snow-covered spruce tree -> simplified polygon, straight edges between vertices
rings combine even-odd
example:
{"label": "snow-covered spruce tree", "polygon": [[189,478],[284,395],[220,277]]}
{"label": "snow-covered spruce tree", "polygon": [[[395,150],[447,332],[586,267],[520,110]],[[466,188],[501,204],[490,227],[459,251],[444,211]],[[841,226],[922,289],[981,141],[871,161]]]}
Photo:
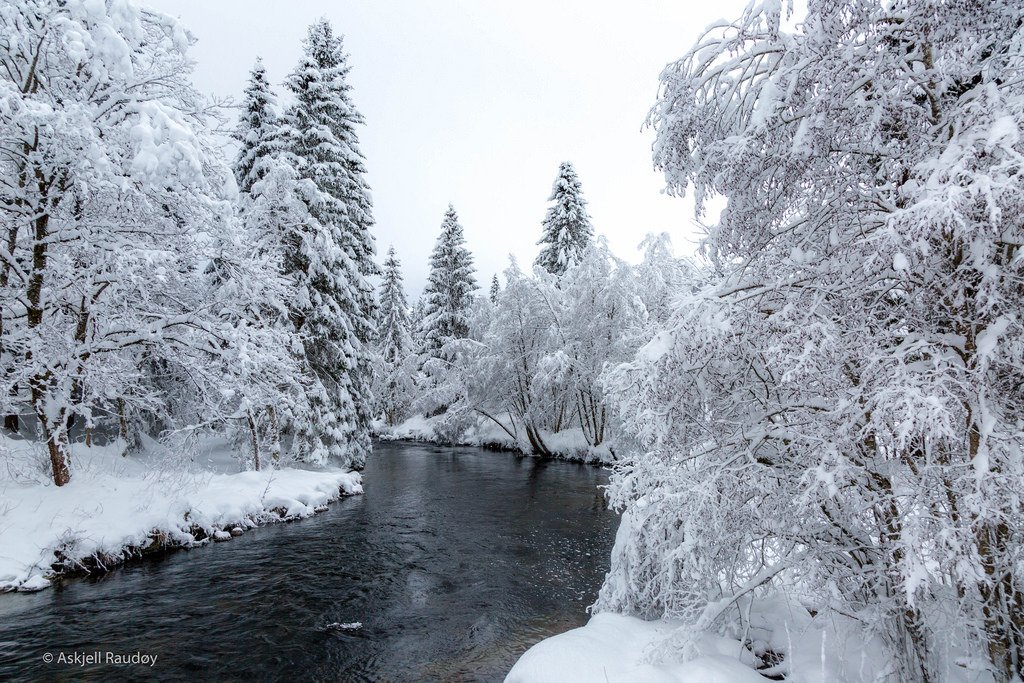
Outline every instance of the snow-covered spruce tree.
{"label": "snow-covered spruce tree", "polygon": [[496,304],[498,297],[500,293],[501,288],[497,273],[493,275],[493,276],[489,293],[489,299],[492,304]]}
{"label": "snow-covered spruce tree", "polygon": [[422,298],[423,309],[417,334],[420,341],[421,366],[425,375],[421,380],[419,406],[427,415],[444,411],[459,396],[451,391],[455,385],[448,376],[457,360],[460,340],[467,338],[469,331],[470,308],[473,301],[473,291],[477,288],[472,256],[466,247],[463,231],[453,206],[449,205],[430,259],[430,270]]}
{"label": "snow-covered spruce tree", "polygon": [[423,355],[426,346],[425,339],[425,328],[423,323],[426,313],[426,293],[424,292],[417,299],[410,313],[409,320],[413,351],[419,355]]}
{"label": "snow-covered spruce tree", "polygon": [[380,288],[377,333],[382,355],[386,361],[393,362],[408,352],[411,344],[410,339],[409,310],[404,288],[401,264],[396,255],[394,247],[389,247],[383,267],[382,282]]}
{"label": "snow-covered spruce tree", "polygon": [[430,271],[424,293],[423,335],[426,346],[425,352],[431,357],[442,358],[445,345],[450,341],[465,338],[468,333],[468,314],[476,284],[472,255],[466,247],[463,231],[453,206],[449,205],[442,223],[441,232],[435,243],[430,259]]}
{"label": "snow-covered spruce tree", "polygon": [[370,449],[369,429],[372,407],[370,345],[373,339],[374,297],[368,276],[378,272],[373,260],[374,250],[371,203],[355,128],[363,121],[351,102],[346,76],[350,68],[339,37],[335,37],[328,21],[321,19],[312,25],[304,42],[304,56],[286,82],[295,100],[285,115],[283,133],[288,146],[287,158],[303,179],[312,181],[318,193],[308,203],[312,220],[302,235],[301,248],[288,256],[284,272],[297,280],[299,294],[290,314],[303,339],[306,361],[322,386],[313,396],[311,419],[295,426],[307,459],[321,463],[329,456],[360,468]]}
{"label": "snow-covered spruce tree", "polygon": [[628,510],[629,523],[598,608],[682,617],[698,630],[720,626],[732,606],[773,586],[798,593],[818,609],[853,616],[890,645],[894,680],[945,680],[959,652],[972,654],[959,664],[989,670],[998,682],[1024,676],[1022,453],[1024,446],[1024,346],[1020,303],[1024,294],[1024,174],[1023,7],[1007,0],[968,5],[879,1],[811,4],[795,29],[786,30],[777,4],[752,5],[737,22],[711,29],[686,57],[663,71],[661,98],[651,117],[657,132],[655,158],[675,193],[693,183],[699,201],[713,193],[727,197],[727,208],[703,246],[717,279],[681,301],[671,322],[631,363],[615,370],[608,383],[622,398],[623,418],[645,449],[614,476],[613,500]]}
{"label": "snow-covered spruce tree", "polygon": [[315,219],[310,215],[309,206],[318,199],[319,191],[311,180],[301,180],[293,167],[273,148],[254,162],[259,168],[259,178],[238,198],[240,229],[219,234],[218,275],[215,282],[218,315],[235,325],[236,346],[242,347],[241,358],[225,367],[225,381],[238,405],[227,418],[240,445],[248,451],[257,470],[266,460],[275,465],[285,455],[282,436],[316,420],[317,414],[308,398],[322,395],[324,389],[306,361],[302,340],[291,318],[299,295],[299,276],[284,271],[293,254],[312,248],[306,242],[319,231]]}
{"label": "snow-covered spruce tree", "polygon": [[554,203],[549,208],[544,218],[542,236],[538,243],[542,248],[534,264],[553,274],[560,275],[579,261],[592,240],[593,232],[582,191],[582,187],[571,162],[566,161],[560,165],[558,176],[554,182],[549,200]]}
{"label": "snow-covered spruce tree", "polygon": [[378,402],[378,411],[390,425],[398,424],[405,416],[412,399],[413,373],[415,366],[408,305],[404,288],[401,265],[392,246],[383,265],[383,278],[380,286],[376,346],[379,365],[375,383],[375,395]]}
{"label": "snow-covered spruce tree", "polygon": [[276,100],[267,78],[266,70],[261,59],[257,60],[251,72],[248,84],[244,92],[241,115],[233,136],[239,144],[239,149],[234,166],[234,171],[239,190],[243,193],[250,192],[253,184],[261,179],[266,171],[264,162],[275,154],[279,146],[280,126],[275,109]]}
{"label": "snow-covered spruce tree", "polygon": [[[0,6],[0,201],[4,240],[0,252],[3,381],[0,410],[6,413],[26,404],[36,416],[57,486],[70,480],[68,424],[77,415],[89,431],[104,414],[114,414],[122,426],[142,412],[168,419],[193,420],[213,395],[218,379],[212,360],[223,354],[215,318],[209,315],[203,265],[208,259],[203,231],[218,231],[232,213],[220,193],[230,174],[203,131],[207,126],[203,104],[189,82],[188,35],[175,20],[124,1],[115,5],[17,0]],[[150,368],[158,369],[163,377],[189,377],[192,398],[188,402],[163,394]],[[189,406],[189,415],[168,415],[178,405]]]}

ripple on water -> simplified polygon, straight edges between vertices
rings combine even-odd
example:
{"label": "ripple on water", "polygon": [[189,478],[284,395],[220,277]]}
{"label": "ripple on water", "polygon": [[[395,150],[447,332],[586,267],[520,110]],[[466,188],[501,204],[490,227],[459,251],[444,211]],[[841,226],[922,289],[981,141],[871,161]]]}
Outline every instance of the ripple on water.
{"label": "ripple on water", "polygon": [[[415,444],[381,443],[366,467],[364,495],[339,501],[327,512],[302,522],[258,528],[226,543],[129,565],[102,578],[68,581],[61,588],[30,595],[0,595],[0,681],[59,677],[107,681],[111,674],[173,680],[184,678],[388,681],[426,680],[499,681],[521,653],[543,637],[582,625],[607,568],[617,517],[603,508],[599,486],[607,482],[604,471],[594,467],[563,462],[543,462],[469,448],[442,448]],[[158,654],[157,667],[140,671],[87,668],[70,671],[44,666],[42,652],[86,648]],[[360,629],[324,629],[329,624],[362,623]]]}

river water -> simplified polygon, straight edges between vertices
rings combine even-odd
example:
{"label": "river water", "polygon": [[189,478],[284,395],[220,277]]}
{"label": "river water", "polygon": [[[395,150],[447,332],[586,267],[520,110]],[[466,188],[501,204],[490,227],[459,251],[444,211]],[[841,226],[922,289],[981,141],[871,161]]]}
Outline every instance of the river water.
{"label": "river water", "polygon": [[[583,624],[606,571],[618,517],[605,509],[600,486],[606,482],[606,472],[591,466],[515,457],[505,453],[404,443],[379,443],[364,472],[365,494],[337,502],[330,510],[303,521],[259,528],[229,542],[137,562],[97,578],[65,581],[61,587],[33,594],[0,594],[0,680],[165,680],[500,681],[519,655],[539,639]],[[44,653],[98,652],[156,654],[155,666],[82,666],[44,662]],[[328,624],[361,622],[361,629],[338,631]]]}

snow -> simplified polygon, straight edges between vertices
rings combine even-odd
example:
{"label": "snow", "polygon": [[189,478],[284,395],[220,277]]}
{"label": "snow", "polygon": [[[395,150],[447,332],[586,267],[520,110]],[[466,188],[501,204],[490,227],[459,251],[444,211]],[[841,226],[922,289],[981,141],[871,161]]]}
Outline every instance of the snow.
{"label": "snow", "polygon": [[[437,443],[454,443],[458,445],[485,447],[530,454],[528,443],[518,441],[487,417],[480,417],[452,438],[445,428],[445,415],[426,417],[422,415],[413,415],[396,426],[389,426],[380,422],[374,423],[374,431],[382,440],[404,440]],[[608,443],[595,447],[588,444],[581,428],[575,427],[555,432],[539,430],[544,443],[555,457],[576,461],[606,463],[613,462],[614,456]],[[496,416],[505,425],[513,424],[507,413]]]}
{"label": "snow", "polygon": [[724,654],[725,639],[707,637],[698,645],[703,654],[689,661],[656,664],[645,661],[645,652],[672,632],[675,625],[667,621],[646,621],[633,617],[610,613],[602,613],[593,616],[587,625],[542,641],[526,652],[516,663],[506,678],[506,683],[558,683],[596,681],[631,683],[762,683],[765,679],[748,666],[740,662],[734,654],[740,650],[737,642],[733,655]]}
{"label": "snow", "polygon": [[[526,683],[604,681],[612,683],[752,683],[765,681],[758,668],[767,673],[783,673],[791,683],[866,683],[884,679],[890,665],[880,639],[864,636],[857,621],[834,614],[813,616],[795,601],[776,593],[756,601],[751,609],[747,640],[755,650],[743,646],[738,637],[704,633],[687,638],[688,631],[681,622],[665,619],[647,621],[631,616],[607,612],[595,614],[586,625],[544,640],[532,647],[518,660],[506,678],[506,683]],[[990,680],[973,676],[960,666],[944,671],[943,681]],[[761,656],[768,650],[783,656],[780,664]]]}
{"label": "snow", "polygon": [[0,437],[0,450],[10,464],[0,474],[0,590],[38,590],[49,586],[58,550],[71,565],[96,557],[104,564],[120,562],[126,549],[146,549],[157,535],[172,545],[202,545],[204,536],[229,541],[231,528],[250,528],[262,523],[308,517],[339,496],[362,493],[360,474],[336,469],[313,470],[291,469],[218,473],[181,466],[156,467],[145,455],[122,457],[120,445],[87,447],[80,445],[73,448],[73,477],[67,485],[58,488],[49,483],[46,473],[31,467],[41,456],[39,444]]}
{"label": "snow", "polygon": [[671,350],[673,340],[671,334],[666,331],[660,331],[645,346],[641,347],[637,353],[637,359],[652,363],[656,362]]}
{"label": "snow", "polygon": [[414,415],[395,426],[391,427],[381,424],[375,425],[375,430],[381,439],[388,440],[437,441],[436,427],[441,417],[430,418],[420,415]]}
{"label": "snow", "polygon": [[1004,335],[1009,327],[1012,321],[1009,317],[1004,316],[999,318],[987,328],[978,333],[977,338],[977,352],[979,357],[986,360],[995,352],[1000,337]]}
{"label": "snow", "polygon": [[897,253],[893,259],[893,268],[898,272],[903,272],[909,270],[909,265],[907,257],[902,253]]}
{"label": "snow", "polygon": [[1004,145],[1008,147],[1016,144],[1020,138],[1020,134],[1016,123],[1013,116],[1005,115],[997,118],[993,121],[989,130],[987,138],[987,147],[991,148],[998,145]]}

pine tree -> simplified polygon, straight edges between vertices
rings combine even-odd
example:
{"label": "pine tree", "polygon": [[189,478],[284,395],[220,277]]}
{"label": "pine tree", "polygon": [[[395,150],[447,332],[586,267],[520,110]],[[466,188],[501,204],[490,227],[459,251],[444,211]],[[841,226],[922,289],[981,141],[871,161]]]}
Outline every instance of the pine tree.
{"label": "pine tree", "polygon": [[477,288],[471,254],[465,246],[463,230],[453,207],[449,205],[442,226],[441,233],[436,242],[430,260],[431,270],[425,290],[425,308],[423,322],[425,353],[437,358],[445,344],[451,340],[465,338],[469,330],[469,309],[472,299],[472,292]]}
{"label": "pine tree", "polygon": [[323,388],[311,398],[314,417],[298,431],[310,460],[322,461],[329,455],[360,467],[371,447],[369,433],[372,400],[369,344],[373,337],[374,296],[367,276],[378,271],[372,259],[374,251],[371,204],[354,126],[363,122],[349,97],[347,56],[326,19],[313,23],[304,42],[304,56],[286,82],[295,100],[285,117],[285,134],[288,145],[288,158],[301,177],[315,186],[308,200],[311,220],[302,237],[302,247],[290,254],[284,268],[299,282],[299,294],[291,318],[303,337],[307,362]]}
{"label": "pine tree", "polygon": [[538,244],[543,246],[534,264],[554,274],[560,275],[573,265],[579,263],[593,236],[593,230],[582,193],[581,184],[571,163],[567,161],[561,164],[549,198],[554,204],[548,209],[543,224],[543,234]]}
{"label": "pine tree", "polygon": [[250,74],[249,83],[244,92],[242,111],[239,122],[233,137],[239,142],[240,148],[235,161],[234,172],[240,191],[244,193],[250,192],[254,183],[263,178],[266,173],[265,162],[275,151],[278,145],[278,136],[279,124],[275,110],[276,99],[271,89],[262,60],[258,58]]}
{"label": "pine tree", "polygon": [[494,274],[492,280],[489,296],[489,298],[492,304],[497,304],[498,296],[500,292],[500,285],[497,274]]}

